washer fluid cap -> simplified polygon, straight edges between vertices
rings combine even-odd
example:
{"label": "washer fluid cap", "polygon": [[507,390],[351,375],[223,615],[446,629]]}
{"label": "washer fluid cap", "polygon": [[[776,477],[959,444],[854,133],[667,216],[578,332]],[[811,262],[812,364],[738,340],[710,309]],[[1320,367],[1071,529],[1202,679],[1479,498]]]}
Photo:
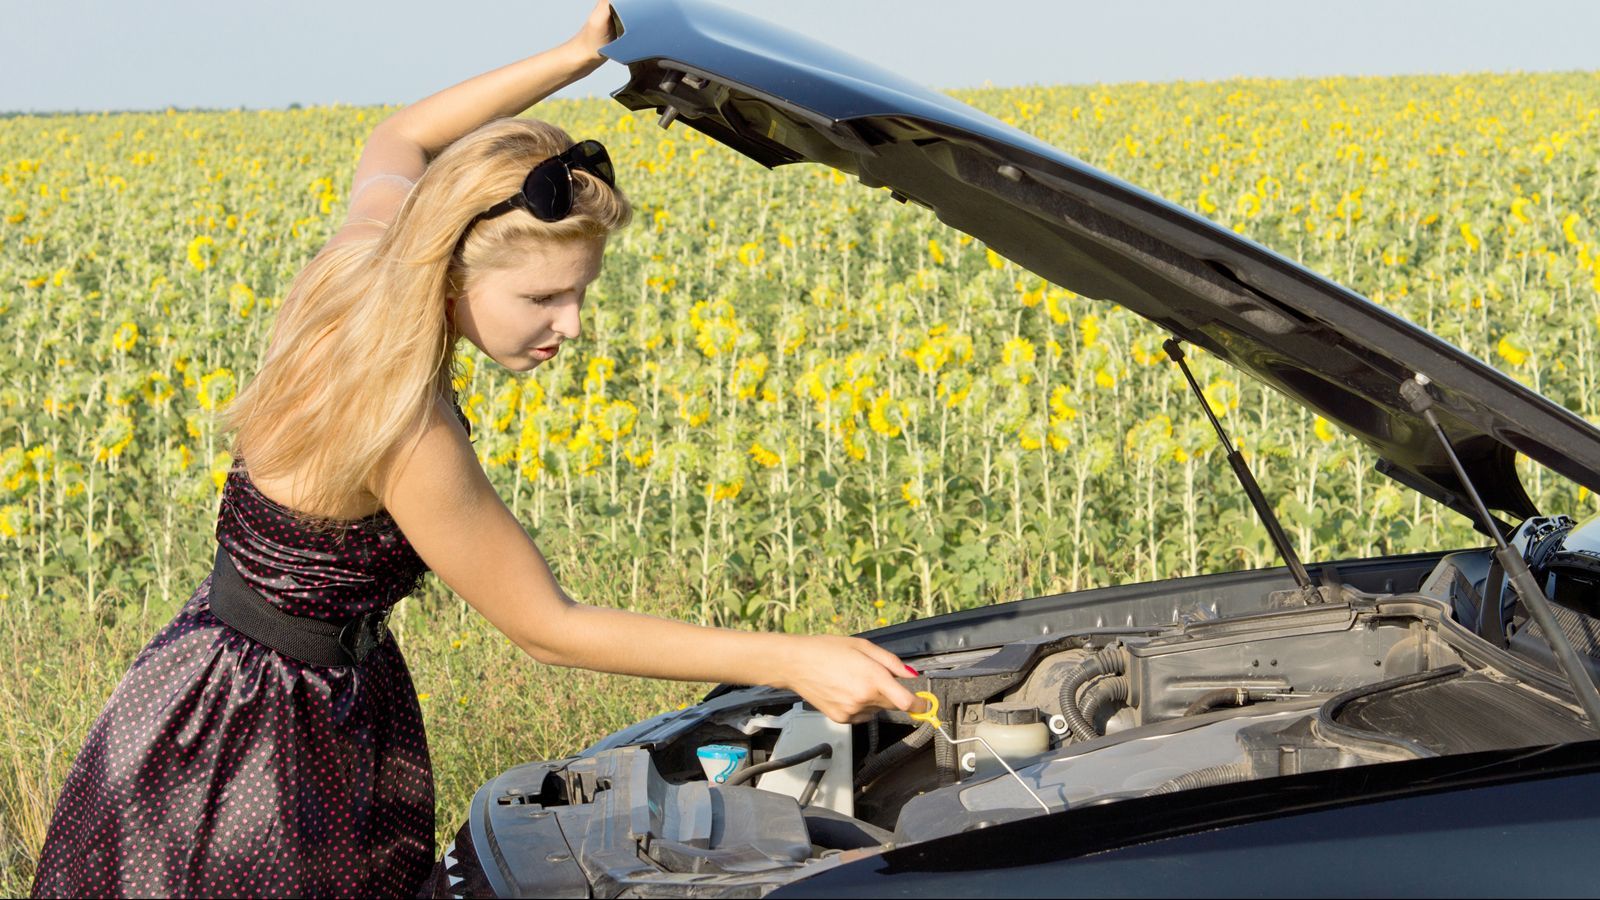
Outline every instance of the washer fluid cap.
{"label": "washer fluid cap", "polygon": [[1022,703],[993,703],[984,706],[984,718],[986,722],[1001,725],[1030,725],[1041,722],[1041,713],[1038,707]]}

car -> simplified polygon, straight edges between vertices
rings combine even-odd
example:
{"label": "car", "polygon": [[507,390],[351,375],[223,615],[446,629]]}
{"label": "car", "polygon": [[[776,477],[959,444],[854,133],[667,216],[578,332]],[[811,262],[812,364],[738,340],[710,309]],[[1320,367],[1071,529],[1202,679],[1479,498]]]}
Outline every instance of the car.
{"label": "car", "polygon": [[1563,407],[1352,291],[1211,221],[1099,171],[978,111],[827,47],[731,9],[687,0],[613,0],[618,38],[603,51],[630,71],[615,100],[713,138],[765,166],[818,162],[921,207],[1037,275],[1085,296],[1114,301],[1171,333],[1166,352],[1182,368],[1187,348],[1199,347],[1338,425],[1376,453],[1382,474],[1473,521],[1486,545],[1306,565],[1214,417],[1229,462],[1283,558],[1283,566],[1092,589],[966,610],[865,633],[921,670],[913,686],[937,705],[928,717],[887,710],[865,724],[835,724],[788,691],[721,684],[697,704],[634,724],[566,758],[517,765],[482,786],[428,886],[434,897],[591,896],[741,897],[1102,894],[1593,893],[1582,842],[1600,822],[1600,697],[1591,678],[1600,664],[1600,522],[1538,510],[1518,478],[1518,453],[1592,491],[1600,491],[1600,431]]}

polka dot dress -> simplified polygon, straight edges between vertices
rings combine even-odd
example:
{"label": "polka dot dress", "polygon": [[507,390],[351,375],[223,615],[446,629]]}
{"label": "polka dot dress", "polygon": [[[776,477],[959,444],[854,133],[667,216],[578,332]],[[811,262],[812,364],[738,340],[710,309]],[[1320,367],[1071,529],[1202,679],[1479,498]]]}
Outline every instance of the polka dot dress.
{"label": "polka dot dress", "polygon": [[[34,896],[415,897],[434,864],[434,787],[421,714],[408,667],[390,635],[356,667],[322,667],[301,663],[234,631],[209,612],[210,574],[174,618],[138,655],[94,723],[63,787],[39,859]],[[279,609],[295,615],[339,620],[394,604],[416,588],[427,569],[386,511],[352,522],[346,534],[315,534],[253,486],[240,463],[225,481],[216,534],[244,580]]]}

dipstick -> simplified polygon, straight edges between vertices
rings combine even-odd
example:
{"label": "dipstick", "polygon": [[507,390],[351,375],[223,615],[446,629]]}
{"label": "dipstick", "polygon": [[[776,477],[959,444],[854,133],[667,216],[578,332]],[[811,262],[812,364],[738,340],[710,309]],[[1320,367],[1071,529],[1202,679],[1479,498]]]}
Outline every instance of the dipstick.
{"label": "dipstick", "polygon": [[920,691],[914,695],[929,702],[928,709],[920,713],[911,713],[910,716],[914,721],[927,722],[952,746],[968,743],[977,742],[985,748],[1047,813],[1051,812],[1050,808],[986,740],[978,736],[957,740],[953,738],[943,729],[941,721],[937,716],[939,701],[934,693],[927,691]]}

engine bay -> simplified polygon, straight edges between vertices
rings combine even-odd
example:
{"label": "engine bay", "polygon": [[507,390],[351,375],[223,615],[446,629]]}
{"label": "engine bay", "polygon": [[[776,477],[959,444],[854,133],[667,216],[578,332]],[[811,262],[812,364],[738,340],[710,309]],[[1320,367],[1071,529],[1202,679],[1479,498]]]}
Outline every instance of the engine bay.
{"label": "engine bay", "polygon": [[[1568,689],[1510,605],[1501,642],[1484,638],[1480,626],[1496,593],[1488,550],[1444,554],[1413,591],[1374,593],[1327,578],[1313,601],[1293,589],[1269,592],[1251,613],[1219,615],[1196,609],[1162,626],[1120,625],[1042,633],[1003,644],[913,658],[922,675],[906,684],[938,698],[944,732],[897,710],[856,726],[834,723],[790,693],[764,688],[727,689],[695,707],[658,717],[574,758],[518,766],[483,787],[447,860],[489,856],[525,894],[751,896],[863,855],[1032,816],[1201,787],[1430,756],[1592,739]],[[1538,556],[1575,552],[1570,518],[1527,522],[1517,537],[1562,608],[1562,630],[1600,636],[1600,620],[1588,615],[1592,567],[1580,559],[1566,576]],[[1600,641],[1574,641],[1592,660]]]}

